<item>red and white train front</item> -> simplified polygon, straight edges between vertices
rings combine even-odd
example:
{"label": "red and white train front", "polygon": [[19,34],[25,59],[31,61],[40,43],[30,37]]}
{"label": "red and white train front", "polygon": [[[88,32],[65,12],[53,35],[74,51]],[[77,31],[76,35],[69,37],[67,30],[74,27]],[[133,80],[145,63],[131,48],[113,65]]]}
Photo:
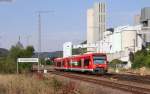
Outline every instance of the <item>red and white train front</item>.
{"label": "red and white train front", "polygon": [[95,73],[102,74],[107,72],[108,68],[108,64],[106,55],[93,55],[93,64],[91,65],[93,65],[92,69],[93,67],[93,72]]}

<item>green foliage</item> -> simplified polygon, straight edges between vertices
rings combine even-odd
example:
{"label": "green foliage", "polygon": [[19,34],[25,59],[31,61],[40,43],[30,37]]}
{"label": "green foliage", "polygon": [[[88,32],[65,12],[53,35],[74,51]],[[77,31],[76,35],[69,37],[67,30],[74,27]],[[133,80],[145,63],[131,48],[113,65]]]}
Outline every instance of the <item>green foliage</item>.
{"label": "green foliage", "polygon": [[[0,57],[0,73],[15,73],[16,71],[16,66],[17,58],[24,57],[30,58],[33,54],[34,52],[34,48],[31,46],[26,47],[25,49],[20,47],[16,45],[17,46],[12,46],[7,56],[3,57]],[[19,66],[19,72],[29,71],[31,69],[32,65],[31,63],[20,63]]]}
{"label": "green foliage", "polygon": [[150,68],[150,55],[149,55],[145,58],[144,62],[145,60],[144,64],[145,62],[145,66]]}
{"label": "green foliage", "polygon": [[134,55],[134,59],[132,63],[132,68],[137,68],[146,67],[150,68],[150,50],[146,50],[146,48],[145,48],[141,50],[136,52]]}
{"label": "green foliage", "polygon": [[40,63],[43,65],[46,65],[46,63],[44,59],[40,59]]}
{"label": "green foliage", "polygon": [[52,65],[55,64],[51,61],[49,60],[44,61],[46,62],[46,65]]}
{"label": "green foliage", "polygon": [[28,57],[32,57],[34,50],[33,46],[29,46],[25,49],[24,54],[24,56]]}
{"label": "green foliage", "polygon": [[119,68],[121,68],[121,64],[123,64],[123,62],[122,61],[118,59],[116,59],[112,60],[109,64],[109,68],[110,67],[115,70]]}
{"label": "green foliage", "polygon": [[113,59],[115,60],[112,60],[109,64],[110,67],[115,68],[116,68],[116,66],[123,63],[122,61],[118,59]]}
{"label": "green foliage", "polygon": [[122,64],[122,61],[118,59],[115,59],[111,61],[110,64],[111,65]]}
{"label": "green foliage", "polygon": [[19,63],[19,72],[21,73],[25,73],[30,72],[30,71],[32,67],[32,63]]}
{"label": "green foliage", "polygon": [[16,61],[17,58],[24,57],[31,57],[33,55],[34,49],[32,46],[29,46],[25,49],[21,48],[17,46],[12,46],[12,48],[10,50],[9,57],[15,59]]}
{"label": "green foliage", "polygon": [[4,59],[3,57],[0,61],[0,73],[15,73],[14,69],[15,71],[16,69],[16,64],[14,60],[10,58],[6,57]]}

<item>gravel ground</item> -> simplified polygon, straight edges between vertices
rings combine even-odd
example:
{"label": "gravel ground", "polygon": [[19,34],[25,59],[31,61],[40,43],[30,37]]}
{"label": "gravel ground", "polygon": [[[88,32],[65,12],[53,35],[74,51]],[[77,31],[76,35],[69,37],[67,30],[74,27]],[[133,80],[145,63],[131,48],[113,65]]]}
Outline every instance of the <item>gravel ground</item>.
{"label": "gravel ground", "polygon": [[119,90],[104,86],[91,83],[85,82],[84,81],[76,80],[60,76],[52,74],[49,73],[48,76],[53,77],[55,77],[59,80],[63,82],[63,81],[67,82],[65,81],[73,83],[77,91],[77,93],[75,94],[133,94],[131,93]]}

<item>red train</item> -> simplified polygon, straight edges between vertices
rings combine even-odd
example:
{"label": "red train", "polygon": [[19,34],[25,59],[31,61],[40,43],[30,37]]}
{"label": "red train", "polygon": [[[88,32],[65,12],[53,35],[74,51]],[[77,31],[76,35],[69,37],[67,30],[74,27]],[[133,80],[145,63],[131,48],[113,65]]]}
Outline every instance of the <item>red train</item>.
{"label": "red train", "polygon": [[56,71],[57,70],[72,71],[90,72],[96,74],[105,74],[107,72],[108,68],[108,63],[106,54],[98,53],[88,53],[90,54],[86,54],[74,56],[63,58],[58,58],[54,59],[54,63]]}

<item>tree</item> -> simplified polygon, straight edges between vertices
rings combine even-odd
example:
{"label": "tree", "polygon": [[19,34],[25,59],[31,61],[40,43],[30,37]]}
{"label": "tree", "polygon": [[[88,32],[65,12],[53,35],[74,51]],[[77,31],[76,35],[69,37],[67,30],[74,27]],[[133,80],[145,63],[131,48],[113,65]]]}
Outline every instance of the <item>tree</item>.
{"label": "tree", "polygon": [[33,46],[29,46],[25,49],[24,54],[24,56],[27,57],[32,57],[34,53],[34,49]]}
{"label": "tree", "polygon": [[9,53],[9,57],[15,59],[16,60],[19,56],[20,58],[21,52],[21,48],[17,46],[12,46]]}
{"label": "tree", "polygon": [[134,59],[132,64],[132,68],[138,68],[145,67],[149,67],[150,69],[150,51],[146,49],[149,49],[147,48],[143,48],[142,50],[138,51],[135,53],[134,54]]}
{"label": "tree", "polygon": [[[16,72],[16,66],[17,58],[28,58],[32,57],[32,56],[34,53],[34,47],[33,46],[29,46],[25,48],[19,47],[21,46],[15,45],[17,46],[12,46],[8,55],[4,61],[4,64],[1,64],[0,68],[1,67],[3,67],[3,72],[8,73],[12,73]],[[29,71],[31,69],[32,65],[32,63],[19,63],[19,71],[21,72],[25,71]]]}

